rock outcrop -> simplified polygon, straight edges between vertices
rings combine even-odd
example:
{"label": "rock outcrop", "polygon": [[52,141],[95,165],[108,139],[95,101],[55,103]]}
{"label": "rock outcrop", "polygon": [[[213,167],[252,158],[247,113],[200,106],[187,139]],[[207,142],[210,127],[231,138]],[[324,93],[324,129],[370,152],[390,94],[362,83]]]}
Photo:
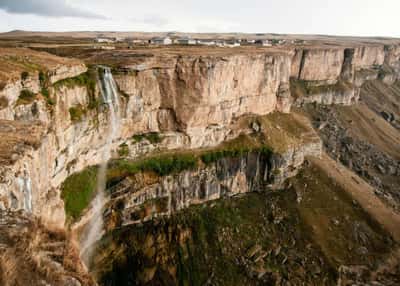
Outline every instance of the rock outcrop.
{"label": "rock outcrop", "polygon": [[110,189],[112,199],[111,206],[106,209],[118,211],[119,220],[122,225],[140,223],[159,216],[170,215],[191,205],[204,203],[213,200],[249,192],[259,191],[282,188],[287,179],[296,175],[304,160],[305,156],[321,156],[322,146],[319,140],[313,140],[299,147],[290,148],[282,154],[276,153],[253,151],[238,157],[226,157],[208,165],[202,166],[195,170],[190,170],[152,180],[146,182],[146,174],[138,174],[133,179],[128,177]]}

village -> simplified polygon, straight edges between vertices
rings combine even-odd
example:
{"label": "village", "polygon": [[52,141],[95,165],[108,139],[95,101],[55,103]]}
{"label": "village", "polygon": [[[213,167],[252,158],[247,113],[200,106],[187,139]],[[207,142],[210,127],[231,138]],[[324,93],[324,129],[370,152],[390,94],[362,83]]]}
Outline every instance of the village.
{"label": "village", "polygon": [[121,43],[127,43],[129,47],[152,45],[156,46],[173,45],[197,45],[204,46],[227,47],[231,48],[250,45],[267,47],[272,46],[279,46],[287,44],[303,45],[306,41],[297,39],[293,40],[279,39],[241,39],[235,38],[225,39],[201,38],[163,36],[165,37],[154,37],[149,39],[141,38],[103,37],[98,37],[94,40],[97,43],[109,44],[101,47],[104,49],[112,49],[114,48],[112,44]]}

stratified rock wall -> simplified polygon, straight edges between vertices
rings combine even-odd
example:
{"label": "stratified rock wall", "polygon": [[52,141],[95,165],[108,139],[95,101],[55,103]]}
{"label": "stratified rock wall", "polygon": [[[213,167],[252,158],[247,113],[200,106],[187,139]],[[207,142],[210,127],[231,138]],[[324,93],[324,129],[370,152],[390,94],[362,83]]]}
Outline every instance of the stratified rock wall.
{"label": "stratified rock wall", "polygon": [[120,217],[120,223],[124,225],[143,222],[158,216],[168,215],[194,204],[198,204],[217,199],[254,191],[262,191],[266,189],[277,189],[282,187],[286,179],[295,176],[303,163],[305,156],[320,156],[322,151],[321,140],[314,140],[295,148],[290,148],[284,154],[274,153],[270,154],[254,151],[239,157],[226,157],[206,166],[200,167],[196,170],[190,170],[177,174],[159,178],[155,183],[147,183],[142,174],[137,175],[135,182],[127,178],[118,185],[114,186],[111,191],[113,195],[112,208],[118,212]]}

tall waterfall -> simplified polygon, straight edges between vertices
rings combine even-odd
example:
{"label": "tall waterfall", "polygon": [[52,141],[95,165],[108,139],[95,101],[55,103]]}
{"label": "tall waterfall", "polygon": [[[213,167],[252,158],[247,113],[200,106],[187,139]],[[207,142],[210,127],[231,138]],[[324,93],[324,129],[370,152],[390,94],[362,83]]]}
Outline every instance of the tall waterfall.
{"label": "tall waterfall", "polygon": [[109,109],[109,123],[106,140],[102,153],[101,164],[100,164],[97,176],[97,192],[95,197],[92,202],[92,214],[91,219],[86,226],[84,238],[81,242],[81,257],[87,267],[89,265],[94,248],[94,244],[103,236],[103,217],[102,213],[103,207],[107,201],[107,198],[105,193],[106,183],[107,164],[109,159],[111,158],[111,152],[113,140],[118,137],[120,121],[120,115],[118,94],[117,87],[110,70],[108,67],[101,67],[104,72],[101,78],[101,92],[104,103],[108,105]]}

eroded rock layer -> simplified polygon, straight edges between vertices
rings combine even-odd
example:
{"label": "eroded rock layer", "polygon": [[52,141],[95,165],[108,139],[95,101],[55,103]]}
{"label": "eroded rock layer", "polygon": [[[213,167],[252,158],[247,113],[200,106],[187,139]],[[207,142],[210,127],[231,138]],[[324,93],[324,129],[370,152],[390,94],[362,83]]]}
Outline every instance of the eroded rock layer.
{"label": "eroded rock layer", "polygon": [[178,174],[152,179],[148,176],[140,174],[132,178],[127,177],[121,182],[110,189],[112,198],[111,205],[107,209],[112,213],[110,220],[117,220],[117,223],[123,225],[139,223],[160,216],[168,216],[191,205],[199,204],[226,197],[230,197],[245,193],[265,190],[282,188],[287,179],[296,175],[306,156],[321,156],[321,144],[319,140],[302,145],[298,148],[290,149],[283,154],[261,151],[254,151],[235,157],[228,156],[210,164],[194,170],[185,171]]}

